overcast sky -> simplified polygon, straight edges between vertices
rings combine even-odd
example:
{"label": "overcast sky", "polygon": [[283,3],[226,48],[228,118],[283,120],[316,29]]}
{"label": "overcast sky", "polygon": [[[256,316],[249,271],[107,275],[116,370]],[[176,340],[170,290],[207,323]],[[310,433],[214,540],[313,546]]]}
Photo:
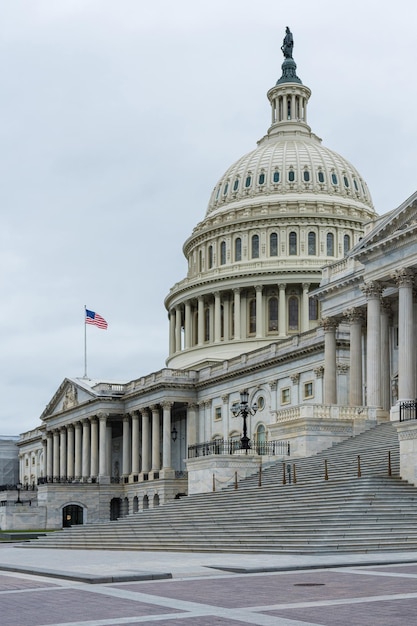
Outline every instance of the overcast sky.
{"label": "overcast sky", "polygon": [[130,380],[164,367],[168,344],[168,323],[163,301],[171,286],[187,274],[181,245],[204,216],[210,193],[226,168],[256,145],[270,124],[270,108],[265,94],[281,75],[281,44],[288,24],[295,38],[294,56],[299,77],[312,90],[308,122],[326,145],[351,161],[368,183],[378,214],[395,208],[417,189],[417,73],[416,0],[351,0],[342,3],[331,0],[209,0],[0,0],[0,295],[1,377],[0,434],[17,434],[40,425],[40,414],[65,377],[84,375],[84,304],[107,319],[108,331],[88,326],[88,375],[97,380]]}

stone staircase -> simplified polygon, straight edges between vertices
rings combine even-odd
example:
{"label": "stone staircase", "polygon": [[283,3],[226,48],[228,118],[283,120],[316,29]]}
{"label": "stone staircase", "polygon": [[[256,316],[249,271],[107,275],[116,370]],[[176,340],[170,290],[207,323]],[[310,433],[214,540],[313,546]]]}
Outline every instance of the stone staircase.
{"label": "stone staircase", "polygon": [[[399,478],[399,445],[395,427],[387,422],[311,457],[274,464],[262,471],[262,486],[257,475],[239,482],[237,490],[232,486],[222,491],[195,495],[171,502],[161,507],[133,514],[113,522],[72,527],[29,542],[25,546],[42,548],[188,551],[203,552],[287,553],[364,552],[399,550],[417,550],[417,489]],[[291,466],[291,484],[288,479],[287,466]],[[358,477],[358,454],[360,458],[360,477]],[[282,484],[285,469],[286,484]]]}

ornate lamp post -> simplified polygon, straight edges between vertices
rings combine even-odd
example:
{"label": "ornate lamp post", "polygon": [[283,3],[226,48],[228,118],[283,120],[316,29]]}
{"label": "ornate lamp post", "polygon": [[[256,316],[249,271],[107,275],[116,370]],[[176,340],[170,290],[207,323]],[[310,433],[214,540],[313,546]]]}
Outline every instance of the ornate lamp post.
{"label": "ornate lamp post", "polygon": [[23,503],[21,499],[20,498],[20,492],[22,488],[22,484],[20,482],[18,483],[17,483],[16,487],[18,495],[18,497],[16,503],[22,505]]}
{"label": "ornate lamp post", "polygon": [[247,455],[248,449],[250,449],[250,440],[247,435],[247,419],[248,415],[255,415],[258,409],[256,401],[250,408],[248,402],[249,396],[249,392],[245,388],[240,394],[240,404],[236,404],[232,406],[232,411],[234,416],[236,417],[240,415],[243,419],[243,435],[241,439],[241,449],[245,450]]}

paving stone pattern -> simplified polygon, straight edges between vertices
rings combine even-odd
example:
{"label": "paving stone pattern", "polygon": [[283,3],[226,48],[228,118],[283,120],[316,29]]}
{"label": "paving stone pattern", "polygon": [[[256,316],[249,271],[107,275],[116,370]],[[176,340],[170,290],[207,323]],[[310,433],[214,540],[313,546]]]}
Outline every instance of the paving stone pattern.
{"label": "paving stone pattern", "polygon": [[246,623],[264,626],[401,626],[417,624],[417,563],[380,566],[355,566],[257,574],[226,574],[222,572],[210,572],[210,576],[193,576],[163,581],[99,584],[94,585],[67,580],[54,580],[32,574],[12,573],[0,574],[0,626],[241,626]]}

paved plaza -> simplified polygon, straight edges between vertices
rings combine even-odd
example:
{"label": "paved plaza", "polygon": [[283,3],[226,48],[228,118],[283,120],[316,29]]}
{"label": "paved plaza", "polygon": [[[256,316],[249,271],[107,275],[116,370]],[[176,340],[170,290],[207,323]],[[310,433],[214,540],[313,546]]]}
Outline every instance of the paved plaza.
{"label": "paved plaza", "polygon": [[127,624],[133,626],[240,626],[247,624],[266,626],[408,626],[417,623],[417,553],[404,553],[325,555],[252,555],[240,554],[59,550],[30,549],[4,543],[0,548],[0,622],[2,626],[121,626]]}

